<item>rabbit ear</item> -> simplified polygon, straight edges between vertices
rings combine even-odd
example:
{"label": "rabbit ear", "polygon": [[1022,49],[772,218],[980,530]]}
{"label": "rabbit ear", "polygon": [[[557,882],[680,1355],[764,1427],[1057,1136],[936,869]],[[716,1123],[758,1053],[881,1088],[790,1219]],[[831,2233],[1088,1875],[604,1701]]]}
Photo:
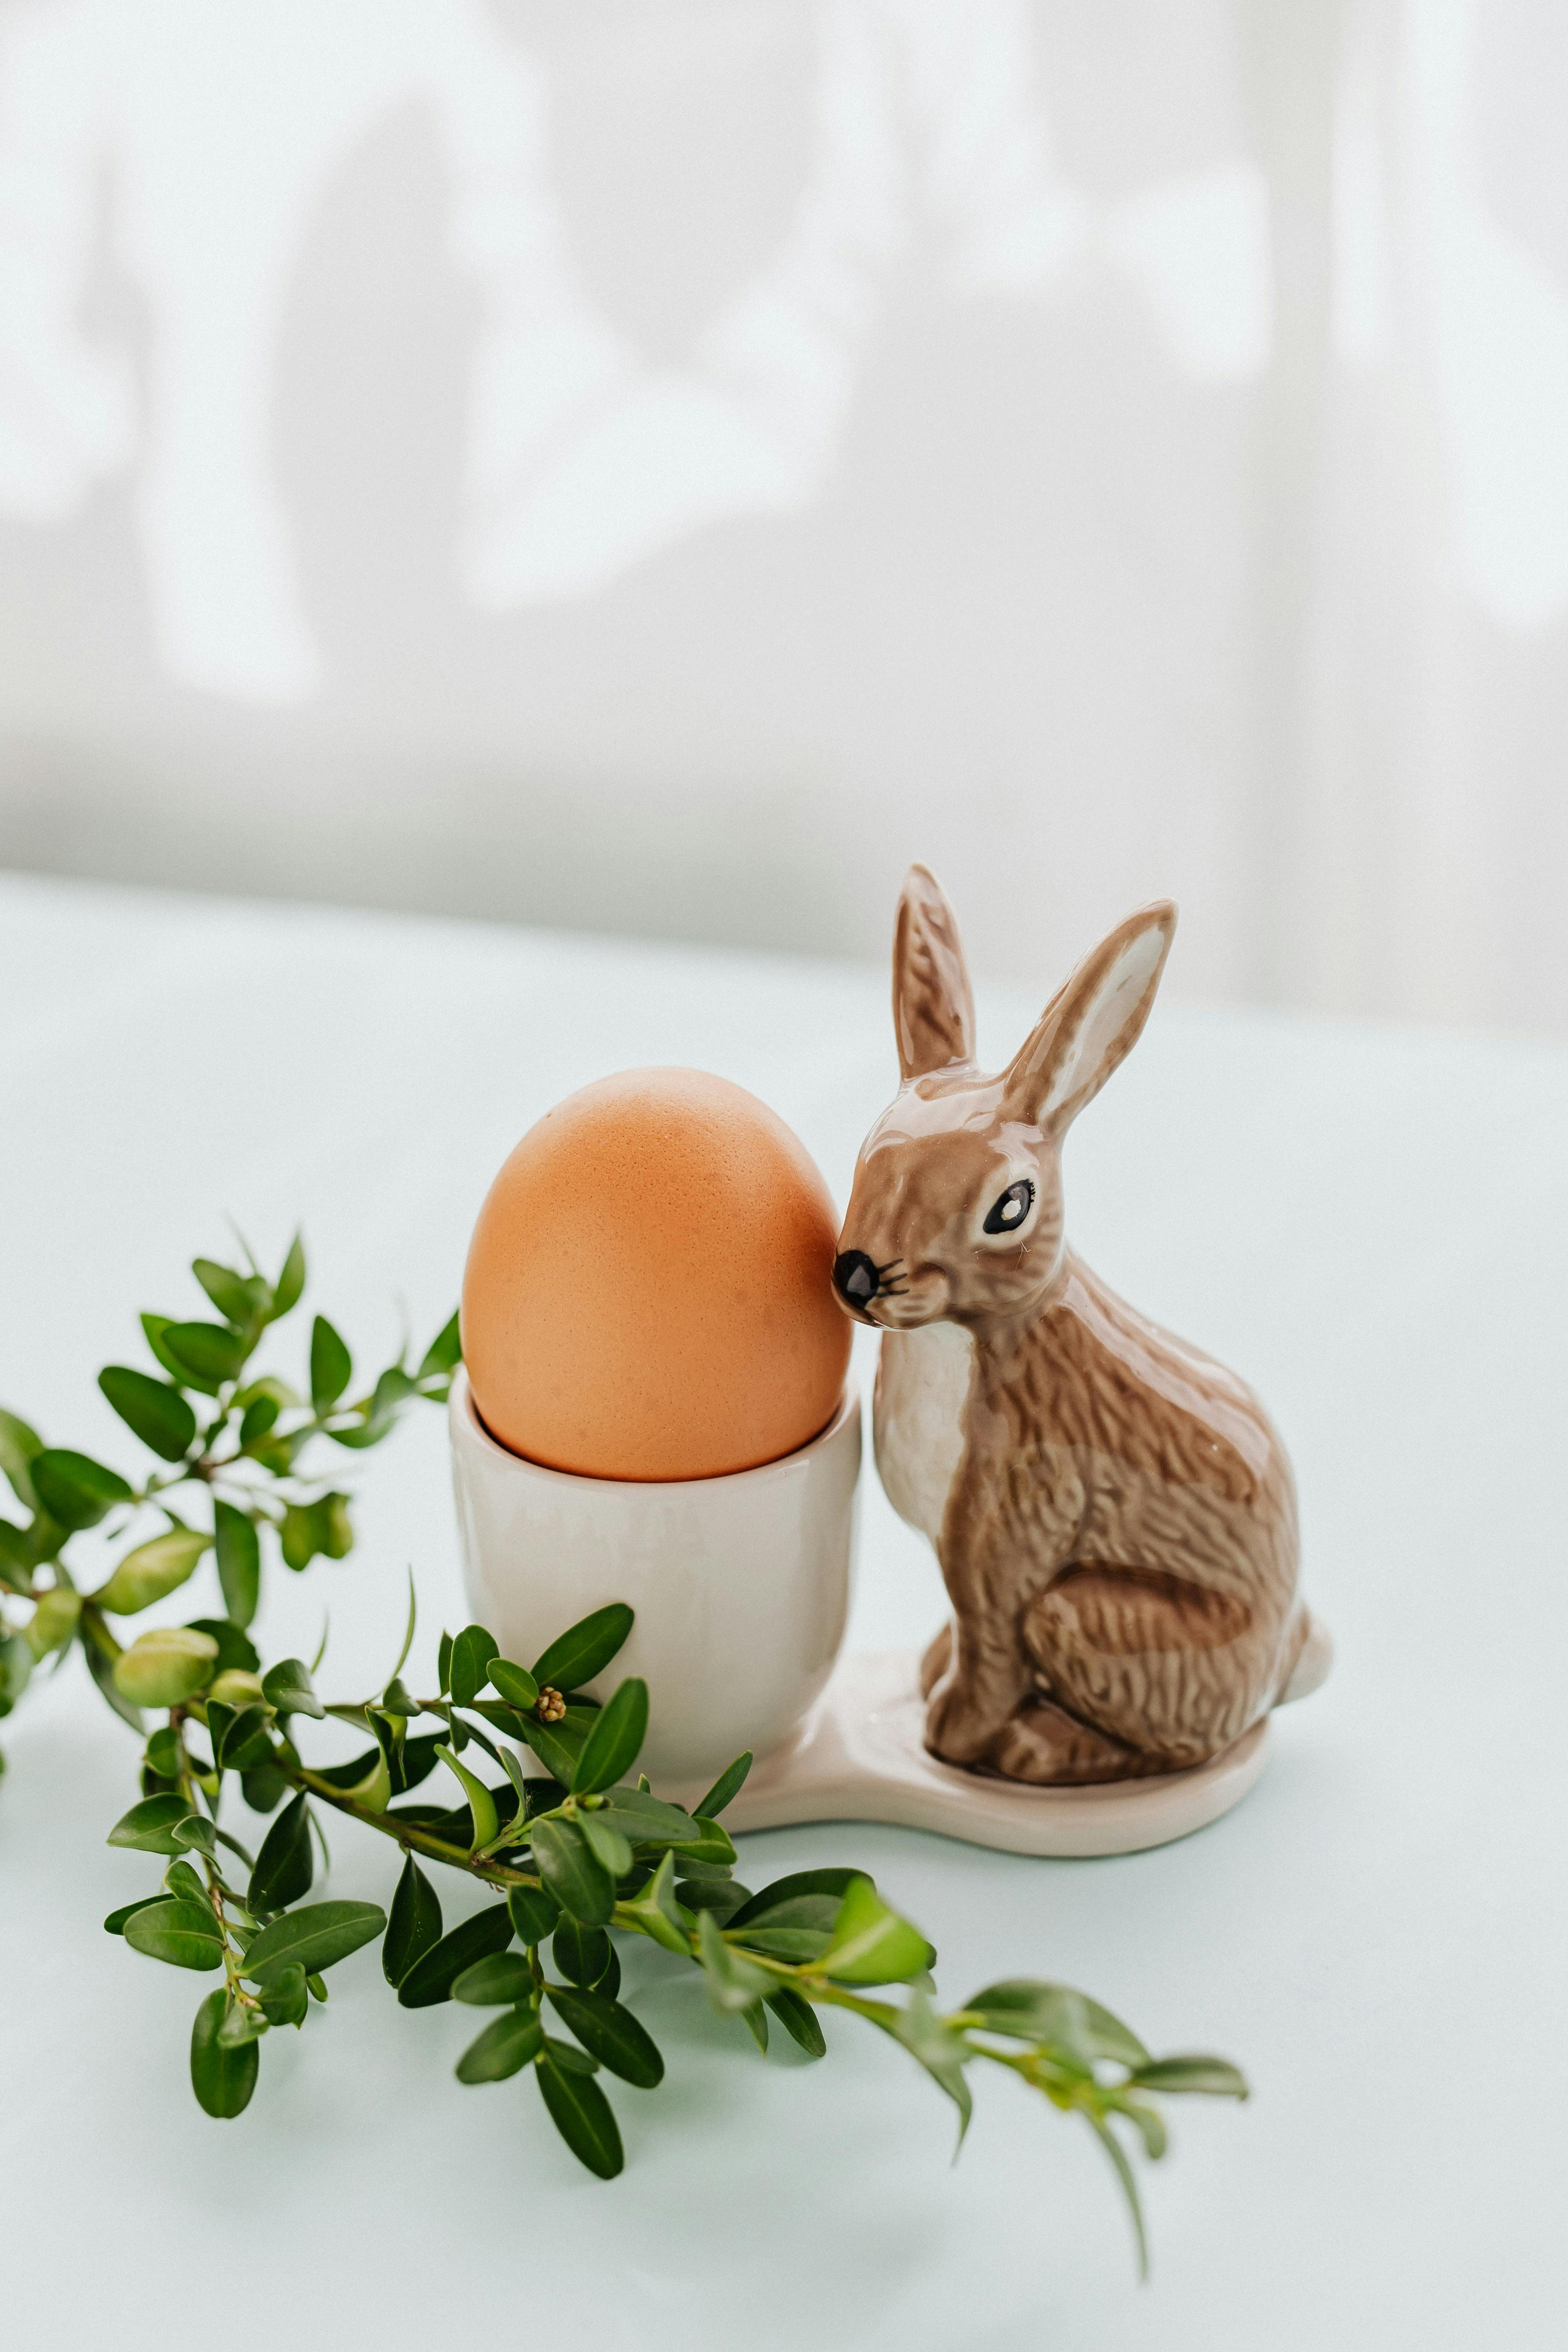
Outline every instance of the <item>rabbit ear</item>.
{"label": "rabbit ear", "polygon": [[893,1014],[901,1076],[904,1081],[973,1058],[975,1037],[973,996],[956,923],[944,893],[926,868],[915,864],[906,878],[900,899],[893,952]]}
{"label": "rabbit ear", "polygon": [[1177,909],[1172,901],[1155,902],[1126,919],[1083,961],[1050,1003],[1005,1076],[1004,1116],[1024,1119],[1047,1131],[1060,1133],[1096,1094],[1137,1042],[1152,1004],[1174,929]]}

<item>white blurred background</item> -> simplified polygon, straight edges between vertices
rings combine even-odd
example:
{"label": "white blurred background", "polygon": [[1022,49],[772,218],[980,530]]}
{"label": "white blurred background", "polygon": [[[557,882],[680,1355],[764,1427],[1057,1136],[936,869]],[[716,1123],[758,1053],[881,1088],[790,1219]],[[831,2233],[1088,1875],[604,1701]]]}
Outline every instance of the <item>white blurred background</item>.
{"label": "white blurred background", "polygon": [[1568,12],[1559,0],[0,0],[0,864],[172,886],[455,910],[579,928],[881,958],[901,869],[922,856],[949,885],[981,971],[1047,985],[1103,922],[1157,890],[1184,900],[1178,990],[1406,1017],[1568,1033],[1562,907],[1568,856]]}

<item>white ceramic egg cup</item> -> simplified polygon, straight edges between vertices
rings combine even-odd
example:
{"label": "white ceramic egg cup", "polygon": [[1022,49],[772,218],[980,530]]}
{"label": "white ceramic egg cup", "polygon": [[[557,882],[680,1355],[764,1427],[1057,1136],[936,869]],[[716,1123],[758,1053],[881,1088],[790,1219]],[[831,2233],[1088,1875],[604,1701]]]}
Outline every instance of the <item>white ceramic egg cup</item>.
{"label": "white ceramic egg cup", "polygon": [[925,1751],[918,1653],[858,1654],[837,1661],[848,1609],[861,1437],[858,1397],[848,1388],[828,1427],[796,1454],[742,1473],[695,1481],[637,1483],[584,1477],[544,1468],[502,1448],[482,1425],[461,1370],[452,1382],[449,1415],[459,1532],[469,1608],[509,1656],[527,1663],[571,1622],[612,1601],[629,1602],[637,1622],[610,1674],[588,1690],[600,1698],[626,1673],[647,1679],[653,1710],[642,1762],[658,1794],[694,1806],[733,1756],[750,1747],[758,1759],[724,1821],[736,1832],[841,1819],[920,1828],[1019,1854],[1068,1857],[1110,1855],[1158,1846],[1211,1823],[1237,1804],[1261,1774],[1267,1755],[1267,1720],[1207,1765],[1165,1776],[1080,1789],[1033,1789],[945,1766]]}

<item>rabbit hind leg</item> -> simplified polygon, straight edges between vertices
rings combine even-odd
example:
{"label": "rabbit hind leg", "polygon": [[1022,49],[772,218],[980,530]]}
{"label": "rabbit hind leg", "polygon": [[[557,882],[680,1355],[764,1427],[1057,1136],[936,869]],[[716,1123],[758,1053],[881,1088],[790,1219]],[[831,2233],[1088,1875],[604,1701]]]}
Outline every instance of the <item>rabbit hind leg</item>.
{"label": "rabbit hind leg", "polygon": [[997,1737],[986,1759],[986,1768],[1005,1779],[1037,1786],[1085,1786],[1142,1777],[1165,1769],[1161,1759],[1142,1753],[1069,1713],[1053,1700],[1040,1696],[1020,1707]]}
{"label": "rabbit hind leg", "polygon": [[1083,1564],[1074,1566],[1032,1605],[1024,1622],[1024,1640],[1047,1687],[1079,1716],[1151,1759],[1148,1769],[1168,1770],[1199,1764],[1239,1737],[1264,1704],[1263,1646],[1254,1636],[1250,1613],[1239,1601],[1166,1572]]}

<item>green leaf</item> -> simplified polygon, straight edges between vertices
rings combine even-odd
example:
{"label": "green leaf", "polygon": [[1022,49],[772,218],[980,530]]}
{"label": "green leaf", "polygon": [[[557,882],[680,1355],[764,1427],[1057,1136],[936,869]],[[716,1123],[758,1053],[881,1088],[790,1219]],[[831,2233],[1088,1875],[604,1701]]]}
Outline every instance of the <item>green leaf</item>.
{"label": "green leaf", "polygon": [[192,1273],[225,1320],[243,1335],[268,1320],[272,1300],[271,1287],[258,1276],[247,1276],[205,1257],[198,1257],[192,1263]]}
{"label": "green leaf", "polygon": [[531,1848],[542,1879],[563,1910],[588,1926],[602,1926],[608,1923],[615,1907],[615,1887],[608,1874],[598,1862],[575,1827],[568,1822],[548,1820],[534,1824],[531,1832]]}
{"label": "green leaf", "polygon": [[698,1951],[713,2004],[723,2013],[742,2013],[772,1990],[777,1980],[727,1945],[712,1916],[703,1911],[697,1916]]}
{"label": "green leaf", "polygon": [[709,1911],[721,1928],[747,1899],[749,1891],[729,1879],[704,1879],[678,1881],[679,1900],[690,1911]]}
{"label": "green leaf", "polygon": [[324,1716],[324,1709],[315,1693],[309,1672],[300,1659],[289,1658],[278,1663],[263,1676],[263,1689],[266,1698],[280,1717],[289,1714],[304,1714],[319,1719]]}
{"label": "green leaf", "polygon": [[310,1379],[311,1401],[318,1414],[325,1412],[341,1397],[351,1381],[353,1368],[351,1352],[331,1322],[320,1315],[314,1318],[310,1354]]}
{"label": "green leaf", "polygon": [[559,1970],[575,1985],[585,1988],[597,1984],[608,1966],[611,1951],[609,1937],[602,1927],[585,1927],[571,1917],[563,1917],[556,1929],[552,1945],[552,1957]]}
{"label": "green leaf", "polygon": [[508,1906],[502,1903],[477,1912],[440,1938],[412,1964],[398,1983],[398,2003],[409,2008],[434,2005],[448,1999],[457,1979],[479,1960],[504,1950],[512,1938],[513,1924]]}
{"label": "green leaf", "polygon": [[468,2086],[510,2078],[541,2053],[544,2038],[537,2011],[531,2008],[505,2015],[491,2021],[467,2050],[455,2069],[458,2080]]}
{"label": "green leaf", "polygon": [[481,1626],[470,1624],[463,1629],[453,1643],[449,1666],[449,1693],[454,1706],[468,1707],[489,1679],[489,1663],[498,1654],[498,1646],[492,1635]]}
{"label": "green leaf", "polygon": [[852,1985],[870,1985],[906,1980],[927,1970],[931,1952],[924,1937],[882,1901],[868,1876],[854,1878],[843,1895],[830,1943],[820,1962],[824,1973],[835,1980]]}
{"label": "green leaf", "polygon": [[144,1312],[140,1318],[143,1331],[153,1357],[181,1387],[200,1385],[189,1380],[181,1364],[165,1349],[163,1335],[171,1326],[173,1318]]}
{"label": "green leaf", "polygon": [[672,1855],[666,1852],[653,1877],[637,1896],[624,1903],[623,1908],[652,1939],[667,1949],[684,1958],[690,1958],[689,1916],[683,1913],[674,1895],[674,1866]]}
{"label": "green leaf", "polygon": [[246,1907],[255,1916],[279,1911],[300,1901],[312,1885],[314,1865],[308,1800],[303,1791],[295,1797],[268,1829],[249,1879]]}
{"label": "green leaf", "polygon": [[109,1613],[122,1616],[138,1613],[187,1581],[213,1538],[197,1529],[174,1528],[133,1549],[118,1562],[105,1584],[92,1596],[98,1606]]}
{"label": "green leaf", "polygon": [[422,1783],[436,1768],[438,1748],[446,1743],[445,1732],[405,1738],[402,1743],[400,1754],[392,1772],[394,1794],[405,1795]]}
{"label": "green leaf", "polygon": [[544,2051],[549,2059],[565,2073],[589,2077],[599,2072],[599,2062],[574,2042],[546,2035],[544,2039]]}
{"label": "green leaf", "polygon": [[163,1874],[163,1888],[166,1895],[210,1908],[206,1891],[195,1870],[188,1861],[177,1858],[170,1861]]}
{"label": "green leaf", "polygon": [[31,1651],[26,1641],[20,1637],[6,1633],[0,1636],[0,1716],[9,1712],[23,1694],[31,1676],[34,1662]]}
{"label": "green leaf", "polygon": [[133,1949],[167,1964],[201,1970],[220,1967],[223,1962],[223,1940],[211,1907],[173,1899],[166,1903],[156,1903],[134,1914],[125,1924],[124,1939]]}
{"label": "green leaf", "polygon": [[436,1753],[458,1780],[467,1797],[473,1825],[472,1852],[488,1845],[498,1836],[500,1825],[494,1796],[488,1787],[461,1764],[448,1747],[439,1747]]}
{"label": "green leaf", "polygon": [[826,2044],[816,2011],[805,1999],[791,1988],[781,1987],[763,1996],[767,2005],[808,2058],[818,2059],[826,2055]]}
{"label": "green leaf", "polygon": [[167,1462],[182,1461],[195,1442],[197,1423],[192,1407],[177,1388],[134,1369],[110,1365],[99,1373],[99,1386],[112,1408],[144,1444]]}
{"label": "green leaf", "polygon": [[309,2007],[306,1971],[299,1963],[288,1963],[270,1971],[265,1983],[258,1988],[258,1996],[264,2012],[272,2026],[292,2025],[297,2028],[302,2026]]}
{"label": "green leaf", "polygon": [[115,1662],[111,1674],[115,1689],[134,1706],[171,1707],[180,1705],[204,1688],[216,1670],[217,1644],[210,1635],[185,1628],[159,1628],[142,1634]]}
{"label": "green leaf", "polygon": [[172,1835],[174,1826],[190,1816],[192,1808],[179,1792],[164,1792],[143,1799],[122,1816],[105,1840],[109,1845],[170,1855],[180,1854],[184,1849]]}
{"label": "green leaf", "polygon": [[739,1912],[731,1914],[722,1922],[732,1941],[768,1957],[795,1965],[818,1962],[830,1941],[829,1930],[797,1927],[776,1927],[767,1925],[752,1925],[735,1930]]}
{"label": "green leaf", "polygon": [[621,1780],[633,1765],[646,1738],[648,1717],[648,1695],[646,1682],[635,1676],[621,1683],[595,1717],[583,1747],[571,1784],[574,1794],[593,1794]]}
{"label": "green leaf", "polygon": [[580,1689],[602,1672],[624,1644],[635,1622],[635,1612],[626,1603],[613,1603],[595,1611],[561,1634],[535,1662],[531,1670],[537,1685],[566,1692]]}
{"label": "green leaf", "polygon": [[1110,2110],[1126,2117],[1140,2133],[1147,2157],[1152,2161],[1158,2160],[1165,2154],[1168,2143],[1166,2129],[1163,2117],[1155,2107],[1124,2088],[1111,2095]]}
{"label": "green leaf", "polygon": [[1168,2094],[1195,2094],[1247,2099],[1250,2088],[1241,2072],[1224,2059],[1205,2054],[1194,2053],[1149,2061],[1135,2068],[1131,2082],[1144,2089]]}
{"label": "green leaf", "polygon": [[736,1859],[736,1851],[727,1833],[717,1822],[699,1816],[693,1820],[693,1834],[681,1842],[675,1851],[680,1864],[732,1865]]}
{"label": "green leaf", "polygon": [[31,1513],[37,1508],[37,1497],[30,1475],[30,1464],[44,1449],[42,1440],[31,1427],[15,1414],[0,1407],[0,1466],[23,1507]]}
{"label": "green leaf", "polygon": [[169,1902],[167,1894],[160,1894],[153,1896],[145,1897],[119,1908],[108,1915],[103,1923],[104,1932],[121,1937],[127,1923],[137,1912]]}
{"label": "green leaf", "polygon": [[416,1377],[422,1382],[437,1375],[450,1375],[461,1360],[460,1317],[458,1310],[454,1310],[449,1319],[431,1343],[419,1365]]}
{"label": "green leaf", "polygon": [[589,2053],[621,2079],[637,2087],[652,2089],[662,2081],[665,2069],[661,2053],[638,2020],[620,2003],[592,1991],[549,1985],[545,1991],[554,2010]]}
{"label": "green leaf", "polygon": [[[268,1735],[268,1711],[259,1704],[251,1703],[230,1714],[231,1717],[214,1742],[214,1763],[218,1769],[247,1769],[270,1759],[273,1751]],[[218,1703],[209,1696],[208,1705],[209,1737],[213,1728],[213,1717]]]}
{"label": "green leaf", "polygon": [[376,1813],[386,1811],[392,1794],[390,1768],[380,1744],[345,1764],[319,1769],[317,1776],[334,1789]]}
{"label": "green leaf", "polygon": [[30,1590],[33,1569],[36,1563],[31,1529],[26,1530],[9,1520],[0,1518],[0,1583],[25,1596]]}
{"label": "green leaf", "polygon": [[297,1232],[291,1242],[277,1283],[273,1286],[271,1308],[268,1320],[275,1321],[287,1316],[298,1303],[306,1284],[306,1262],[301,1234]]}
{"label": "green leaf", "polygon": [[405,1859],[394,1897],[383,1949],[383,1969],[387,1981],[396,1988],[419,1959],[441,1940],[442,1915],[437,1891],[409,1853]]}
{"label": "green leaf", "polygon": [[461,2003],[480,2006],[510,2006],[531,2000],[535,1990],[533,1975],[525,1958],[520,1953],[505,1951],[490,1954],[469,1966],[453,1981],[452,1997]]}
{"label": "green leaf", "polygon": [[281,1408],[277,1398],[268,1393],[251,1396],[243,1407],[239,1433],[239,1443],[242,1449],[248,1450],[267,1435],[276,1423]]}
{"label": "green leaf", "polygon": [[87,1660],[87,1670],[122,1724],[129,1724],[138,1739],[146,1729],[140,1708],[115,1687],[115,1655],[102,1646],[96,1629],[89,1626],[82,1634],[82,1654]]}
{"label": "green leaf", "polygon": [[280,1531],[280,1547],[285,1564],[299,1572],[318,1554],[333,1559],[344,1558],[353,1548],[353,1538],[348,1496],[332,1491],[309,1505],[290,1505],[285,1511]]}
{"label": "green leaf", "polygon": [[437,1662],[438,1676],[437,1687],[440,1694],[444,1696],[449,1692],[450,1662],[453,1645],[451,1636],[443,1629],[438,1640]]}
{"label": "green leaf", "polygon": [[380,1443],[395,1425],[400,1406],[417,1392],[413,1380],[398,1366],[390,1367],[379,1376],[368,1405],[362,1409],[362,1418],[356,1423],[332,1428],[327,1433],[333,1442],[349,1450],[364,1450]]}
{"label": "green leaf", "polygon": [[174,1826],[171,1833],[178,1846],[183,1850],[197,1850],[210,1859],[216,1859],[217,1849],[217,1835],[215,1825],[205,1817],[193,1811]]}
{"label": "green leaf", "polygon": [[1040,1979],[1008,1979],[988,1987],[965,2002],[965,2012],[990,2032],[1065,2049],[1087,2063],[1102,2057],[1135,2070],[1150,2063],[1150,2053],[1133,2032],[1100,2004],[1071,1988]]}
{"label": "green leaf", "polygon": [[132,1488],[117,1473],[81,1453],[68,1449],[45,1448],[34,1455],[28,1467],[39,1503],[61,1527],[76,1531],[98,1524],[115,1505],[133,1500]]}
{"label": "green leaf", "polygon": [[237,2002],[230,2006],[218,2030],[218,2043],[226,2050],[235,2050],[258,2041],[268,2029],[269,2021],[260,2006]]}
{"label": "green leaf", "polygon": [[509,1889],[508,1900],[514,1928],[521,1941],[527,1946],[537,1946],[550,1934],[562,1915],[554,1898],[545,1889],[519,1885]]}
{"label": "green leaf", "polygon": [[564,1786],[569,1786],[581,1751],[582,1741],[561,1724],[544,1725],[529,1715],[515,1717],[517,1732],[544,1766],[551,1776]]}
{"label": "green leaf", "polygon": [[268,1765],[245,1769],[241,1775],[241,1787],[246,1803],[251,1810],[263,1814],[270,1813],[283,1799],[291,1793],[290,1785],[277,1769]]}
{"label": "green leaf", "polygon": [[242,1972],[249,1979],[282,1962],[298,1963],[309,1973],[320,1973],[381,1935],[386,1925],[386,1916],[377,1905],[353,1901],[331,1901],[285,1913],[260,1930],[247,1948]]}
{"label": "green leaf", "polygon": [[260,1561],[258,1534],[256,1525],[247,1514],[220,1498],[215,1502],[215,1531],[217,1570],[227,1615],[234,1623],[243,1628],[251,1624],[259,1597]]}
{"label": "green leaf", "polygon": [[36,1664],[55,1650],[65,1650],[74,1637],[81,1615],[81,1596],[65,1582],[39,1593],[33,1615],[24,1632]]}
{"label": "green leaf", "polygon": [[203,1618],[187,1622],[186,1630],[207,1634],[216,1643],[218,1669],[221,1675],[240,1672],[256,1684],[255,1692],[247,1689],[247,1699],[260,1696],[258,1654],[244,1629],[227,1618]]}
{"label": "green leaf", "polygon": [[1146,2279],[1148,2272],[1147,2242],[1137,2184],[1126,2154],[1108,2124],[1089,2107],[1083,2110],[1089,2123],[1106,2149],[1127,2202],[1133,2229],[1140,2279]]}
{"label": "green leaf", "polygon": [[216,1394],[222,1387],[237,1377],[243,1367],[246,1350],[240,1337],[226,1326],[197,1321],[178,1321],[163,1325],[155,1350],[166,1363],[171,1360],[184,1386],[195,1386],[208,1394]]}
{"label": "green leaf", "polygon": [[746,1751],[728,1767],[695,1810],[696,1813],[705,1818],[715,1819],[736,1796],[744,1783],[754,1759],[752,1751]]}
{"label": "green leaf", "polygon": [[578,2160],[601,2179],[614,2178],[624,2168],[624,2153],[614,2114],[598,2084],[589,2076],[566,2068],[547,2050],[535,2060],[535,2078],[552,2122]]}
{"label": "green leaf", "polygon": [[892,2030],[896,2037],[954,2103],[960,2116],[958,2143],[961,2147],[972,2116],[973,2100],[963,2068],[968,2051],[962,2036],[944,2024],[935,2012],[924,1990],[917,1984]]}
{"label": "green leaf", "polygon": [[595,1819],[615,1829],[635,1845],[672,1847],[693,1841],[698,1834],[693,1818],[677,1807],[639,1790],[619,1786],[609,1793],[605,1806],[595,1811]]}
{"label": "green leaf", "polygon": [[630,1843],[613,1825],[607,1825],[597,1813],[585,1813],[579,1817],[578,1825],[595,1856],[614,1879],[621,1879],[632,1870],[634,1859]]}
{"label": "green leaf", "polygon": [[258,2049],[254,2040],[234,2049],[221,2042],[218,2035],[227,2010],[227,1995],[221,1987],[208,1995],[197,2010],[191,2041],[190,2067],[194,2093],[205,2113],[217,2119],[232,2119],[244,2111],[254,2090],[258,2070]]}
{"label": "green leaf", "polygon": [[539,1686],[534,1677],[525,1669],[510,1661],[492,1657],[489,1668],[489,1680],[502,1696],[514,1706],[525,1712],[531,1710],[538,1702]]}

